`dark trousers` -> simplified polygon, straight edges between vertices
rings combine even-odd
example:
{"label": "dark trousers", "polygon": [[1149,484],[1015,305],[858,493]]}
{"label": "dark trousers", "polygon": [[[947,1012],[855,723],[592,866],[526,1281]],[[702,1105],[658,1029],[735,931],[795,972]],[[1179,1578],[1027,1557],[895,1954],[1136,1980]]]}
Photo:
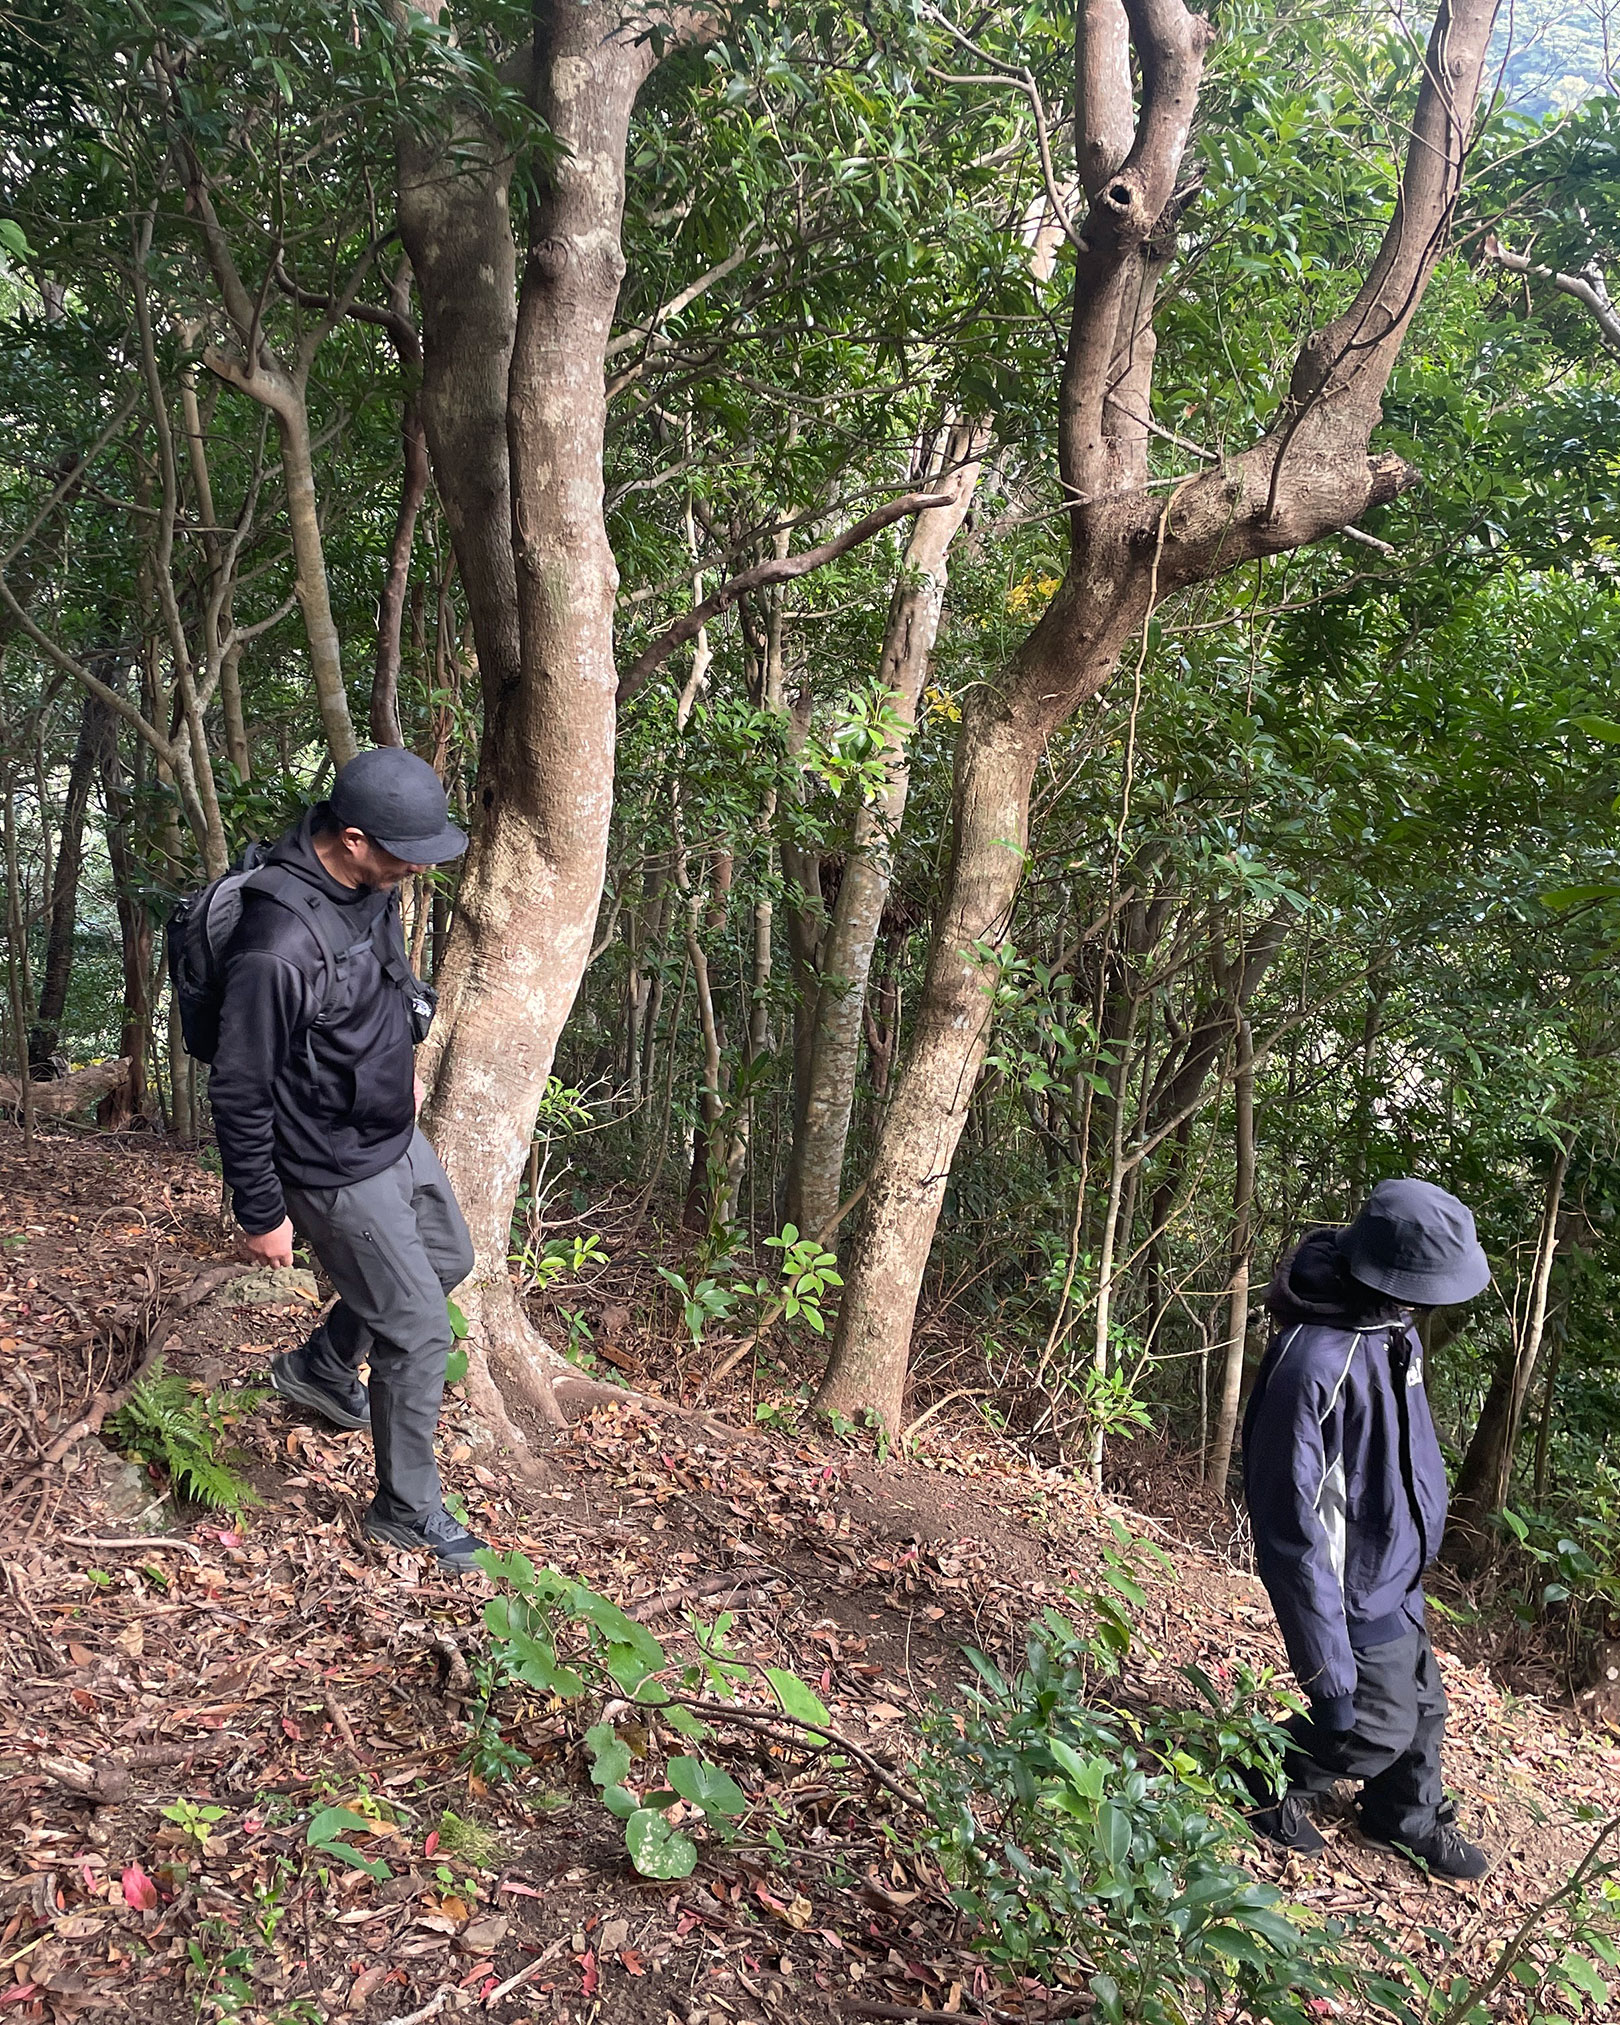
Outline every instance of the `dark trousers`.
{"label": "dark trousers", "polygon": [[288,1212],[297,1231],[318,1257],[341,1298],[302,1351],[308,1375],[345,1391],[363,1362],[370,1363],[370,1411],[378,1484],[373,1510],[380,1518],[418,1524],[443,1504],[433,1443],[452,1338],[445,1296],[473,1270],[473,1246],[448,1178],[426,1137],[417,1129],[405,1154],[382,1173],[336,1190],[285,1190]]}
{"label": "dark trousers", "polygon": [[1427,1630],[1415,1627],[1398,1639],[1356,1654],[1358,1681],[1354,1699],[1355,1726],[1346,1734],[1320,1730],[1308,1716],[1292,1716],[1284,1726],[1295,1742],[1284,1758],[1288,1787],[1314,1797],[1327,1793],[1337,1779],[1360,1780],[1359,1817],[1364,1831],[1378,1839],[1411,1844],[1432,1834],[1444,1799],[1441,1777],[1441,1750],[1447,1707]]}

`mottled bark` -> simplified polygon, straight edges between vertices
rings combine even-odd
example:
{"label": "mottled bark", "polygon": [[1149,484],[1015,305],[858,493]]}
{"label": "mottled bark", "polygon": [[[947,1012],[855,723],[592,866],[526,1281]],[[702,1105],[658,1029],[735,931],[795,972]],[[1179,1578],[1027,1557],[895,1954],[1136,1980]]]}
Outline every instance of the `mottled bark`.
{"label": "mottled bark", "polygon": [[[504,166],[457,170],[450,147],[402,146],[401,221],[423,304],[424,420],[478,642],[485,711],[476,825],[443,969],[427,1119],[469,1222],[478,1256],[468,1296],[499,1387],[558,1421],[555,1358],[522,1319],[507,1270],[511,1210],[555,1048],[590,952],[603,881],[612,798],[617,683],[612,630],[618,577],[603,518],[604,360],[625,261],[620,247],[626,138],[636,94],[656,61],[652,42],[610,6],[551,0],[537,7],[529,94],[560,146],[528,203],[529,236],[514,331],[502,306],[510,253]],[[511,521],[498,542],[493,523],[507,496]],[[510,345],[510,371],[501,387],[502,352]]]}

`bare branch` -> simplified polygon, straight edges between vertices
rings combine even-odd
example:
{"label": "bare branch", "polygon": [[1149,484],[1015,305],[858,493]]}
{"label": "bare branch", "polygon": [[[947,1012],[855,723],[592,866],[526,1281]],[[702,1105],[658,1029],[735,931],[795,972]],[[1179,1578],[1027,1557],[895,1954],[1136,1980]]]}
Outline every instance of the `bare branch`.
{"label": "bare branch", "polygon": [[1492,232],[1485,238],[1484,249],[1485,258],[1516,274],[1550,282],[1558,290],[1583,304],[1592,315],[1606,344],[1620,354],[1620,315],[1609,295],[1604,277],[1595,260],[1579,275],[1557,271],[1545,265],[1534,263],[1528,255],[1510,252]]}
{"label": "bare branch", "polygon": [[746,593],[817,571],[868,540],[899,519],[924,510],[953,503],[948,495],[912,492],[886,503],[817,547],[797,554],[763,561],[731,579],[673,623],[632,662],[620,680],[616,697],[621,707],[639,693],[655,670],[679,647],[695,637],[708,622]]}

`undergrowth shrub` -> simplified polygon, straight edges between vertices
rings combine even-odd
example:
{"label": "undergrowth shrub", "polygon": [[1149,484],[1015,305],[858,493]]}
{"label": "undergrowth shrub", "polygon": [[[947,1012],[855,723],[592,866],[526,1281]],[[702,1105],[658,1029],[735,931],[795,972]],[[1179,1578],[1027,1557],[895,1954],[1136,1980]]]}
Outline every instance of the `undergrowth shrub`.
{"label": "undergrowth shrub", "polygon": [[267,1396],[262,1390],[216,1390],[199,1396],[185,1377],[164,1372],[160,1361],[133,1391],[127,1404],[113,1417],[110,1428],[123,1450],[167,1474],[176,1493],[193,1502],[240,1518],[258,1498],[232,1462],[229,1444],[234,1427]]}
{"label": "undergrowth shrub", "polygon": [[[732,1619],[722,1612],[711,1627],[687,1620],[699,1657],[687,1664],[671,1661],[659,1639],[607,1598],[552,1568],[538,1568],[519,1552],[500,1556],[486,1549],[478,1559],[498,1588],[484,1610],[491,1650],[477,1671],[481,1693],[470,1751],[473,1767],[486,1781],[511,1778],[532,1762],[504,1733],[493,1703],[503,1690],[532,1689],[597,1715],[579,1737],[592,1762],[591,1779],[605,1807],[623,1823],[626,1850],[638,1873],[666,1881],[690,1876],[699,1859],[699,1840],[730,1843],[755,1805],[722,1766],[702,1754],[666,1750],[659,1772],[645,1742],[650,1726],[697,1746],[714,1734],[707,1716],[757,1718],[766,1711],[733,1698],[737,1685],[750,1677],[725,1643]],[[805,1683],[788,1670],[763,1669],[777,1706],[770,1713],[804,1730],[811,1749],[826,1745],[815,1733],[830,1722],[828,1711]],[[631,1705],[634,1744],[606,1714],[615,1703]]]}
{"label": "undergrowth shrub", "polygon": [[976,1925],[978,1950],[1009,1974],[1089,1984],[1103,2019],[1167,2025],[1218,2012],[1233,1997],[1268,2020],[1308,2020],[1311,2001],[1341,1985],[1336,1930],[1308,1925],[1235,1860],[1244,1765],[1276,1774],[1283,1736],[1256,1706],[1261,1684],[1245,1676],[1228,1704],[1196,1667],[1183,1670],[1205,1705],[1193,1713],[1159,1708],[1140,1716],[1094,1702],[1089,1679],[1114,1650],[1049,1608],[1028,1639],[1025,1666],[1009,1678],[977,1651],[968,1655],[977,1675],[964,1711],[936,1710],[927,1725],[919,1782],[934,1822],[930,1840],[960,1907]]}

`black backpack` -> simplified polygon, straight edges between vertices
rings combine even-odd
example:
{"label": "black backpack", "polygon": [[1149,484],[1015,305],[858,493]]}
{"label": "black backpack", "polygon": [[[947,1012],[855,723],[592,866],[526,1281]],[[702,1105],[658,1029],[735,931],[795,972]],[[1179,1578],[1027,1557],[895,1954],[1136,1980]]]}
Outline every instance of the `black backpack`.
{"label": "black backpack", "polygon": [[[264,894],[297,915],[312,931],[321,950],[326,972],[326,998],[330,1000],[344,973],[347,958],[370,943],[390,915],[393,894],[381,894],[378,906],[363,912],[364,934],[350,941],[354,924],[306,881],[286,867],[266,863],[265,847],[251,842],[229,871],[199,891],[182,897],[169,916],[166,929],[168,966],[187,1052],[197,1060],[212,1064],[219,1046],[227,949],[241,921],[247,891]],[[401,953],[388,945],[399,939],[385,934],[378,952],[386,976],[413,999],[433,1000],[435,994],[413,977]],[[416,1039],[424,1039],[433,1004],[410,1005]]]}

